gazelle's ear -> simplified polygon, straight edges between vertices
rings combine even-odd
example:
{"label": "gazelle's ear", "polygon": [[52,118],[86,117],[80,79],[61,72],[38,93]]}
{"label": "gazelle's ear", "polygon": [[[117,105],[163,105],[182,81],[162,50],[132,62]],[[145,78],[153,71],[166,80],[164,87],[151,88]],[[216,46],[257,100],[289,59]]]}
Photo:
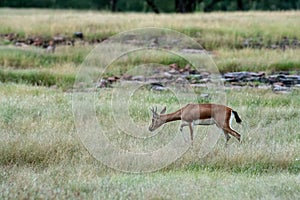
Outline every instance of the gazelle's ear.
{"label": "gazelle's ear", "polygon": [[165,106],[160,113],[160,114],[164,114],[166,111],[166,106]]}

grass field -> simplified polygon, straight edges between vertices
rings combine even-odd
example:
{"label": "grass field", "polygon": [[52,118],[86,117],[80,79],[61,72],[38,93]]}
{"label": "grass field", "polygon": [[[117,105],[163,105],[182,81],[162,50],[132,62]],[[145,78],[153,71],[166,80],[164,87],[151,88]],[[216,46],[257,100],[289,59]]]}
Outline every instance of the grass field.
{"label": "grass field", "polygon": [[[300,149],[299,125],[298,121],[300,104],[298,91],[285,96],[274,94],[270,91],[247,89],[237,91],[227,90],[228,104],[238,110],[243,120],[243,126],[233,125],[242,135],[244,143],[240,144],[232,138],[229,147],[225,148],[223,135],[211,152],[205,157],[197,157],[208,127],[197,127],[195,143],[182,157],[168,167],[153,173],[139,174],[122,173],[108,168],[91,156],[80,141],[74,126],[71,104],[71,94],[50,90],[45,88],[11,84],[1,84],[1,124],[1,184],[0,189],[2,198],[41,198],[45,197],[54,198],[84,198],[88,197],[113,199],[118,198],[163,199],[194,199],[203,198],[214,199],[218,198],[235,199],[243,198],[248,199],[258,198],[267,199],[280,198],[294,199],[300,196],[299,182],[300,160],[299,147]],[[110,117],[109,98],[110,89],[101,92],[100,98],[105,102],[98,109],[100,123],[104,123],[106,128],[115,129],[108,124],[117,123]],[[170,140],[174,135],[174,126],[178,128],[178,123],[173,123],[166,126],[164,134],[153,138],[150,142],[154,144],[159,140]],[[149,102],[139,110],[142,116],[137,123],[143,123],[150,120],[148,109],[152,102]],[[110,139],[121,144],[132,142],[133,138],[125,138],[111,131]],[[162,104],[167,104],[170,112],[176,108],[177,103],[164,98],[164,93],[156,96]],[[131,106],[140,106],[140,101],[132,99]],[[140,91],[145,95],[147,91]]]}
{"label": "grass field", "polygon": [[[0,199],[155,199],[300,199],[300,126],[299,122],[300,110],[300,90],[295,88],[290,94],[274,94],[271,89],[245,88],[234,89],[230,88],[224,89],[228,105],[236,110],[243,120],[242,125],[233,124],[234,128],[241,133],[243,142],[239,143],[234,139],[230,140],[228,147],[225,147],[225,139],[221,135],[213,149],[206,155],[199,156],[204,148],[203,144],[211,127],[196,126],[196,135],[194,143],[183,156],[170,165],[151,173],[125,173],[112,169],[93,157],[93,153],[88,152],[76,131],[72,105],[74,96],[70,91],[81,63],[96,44],[77,44],[73,47],[69,46],[58,46],[55,54],[50,54],[37,47],[17,48],[2,38],[0,44]],[[249,70],[255,71],[300,70],[299,49],[282,50],[239,48],[244,39],[262,37],[264,42],[280,40],[283,36],[300,38],[299,23],[299,12],[263,12],[192,14],[184,15],[164,14],[160,15],[131,13],[123,14],[115,14],[84,11],[24,10],[0,9],[0,34],[15,32],[22,36],[38,35],[48,37],[58,34],[70,36],[76,31],[83,31],[88,39],[103,39],[121,31],[146,26],[157,26],[175,29],[192,37],[212,52],[212,57],[221,72]],[[137,140],[123,133],[112,113],[111,97],[124,89],[116,84],[114,88],[96,89],[95,94],[95,113],[99,124],[109,133],[108,138],[116,145],[120,145],[128,151],[143,150],[154,150],[164,145],[178,134],[179,121],[165,125],[161,133],[146,140]],[[141,134],[150,134],[146,129],[151,119],[150,107],[157,104],[160,110],[166,104],[168,113],[174,111],[180,107],[178,100],[168,92],[154,92],[146,88],[141,88],[131,95],[127,102],[129,106],[129,115],[136,124],[144,128]],[[147,59],[167,65],[179,61],[172,57],[154,57],[149,54]],[[117,63],[120,68],[135,65],[135,59]],[[197,93],[211,93],[206,89],[200,89]],[[114,103],[125,103],[122,99]],[[195,100],[187,97],[186,102]]]}
{"label": "grass field", "polygon": [[[168,28],[183,33],[192,38],[208,50],[212,52],[213,58],[221,72],[236,71],[264,71],[268,73],[283,70],[300,70],[299,49],[288,49],[284,52],[281,50],[242,48],[244,41],[250,39],[265,45],[280,43],[285,36],[291,40],[300,38],[300,32],[298,28],[299,19],[299,12],[248,12],[244,13],[236,12],[232,13],[188,14],[184,15],[166,14],[157,15],[153,14],[123,13],[114,14],[103,12],[66,10],[62,11],[56,10],[16,9],[1,9],[0,28],[0,34],[16,33],[20,39],[32,37],[50,38],[54,36],[63,36],[71,38],[76,31],[82,31],[86,41],[84,45],[80,42],[75,43],[75,47],[65,46],[58,46],[55,54],[46,54],[44,49],[32,47],[28,48],[15,48],[13,43],[1,37],[0,62],[1,67],[0,80],[6,82],[22,82],[41,85],[57,85],[65,90],[71,87],[78,67],[95,45],[88,42],[97,39],[101,41],[115,34],[135,28],[152,27]],[[175,62],[171,57],[165,64]]]}

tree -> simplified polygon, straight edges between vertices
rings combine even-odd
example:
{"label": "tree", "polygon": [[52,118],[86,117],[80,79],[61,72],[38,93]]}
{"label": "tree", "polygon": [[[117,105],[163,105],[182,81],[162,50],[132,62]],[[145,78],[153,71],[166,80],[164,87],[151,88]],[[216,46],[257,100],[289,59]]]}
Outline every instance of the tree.
{"label": "tree", "polygon": [[194,12],[196,8],[196,0],[175,0],[175,11],[179,13],[187,13]]}
{"label": "tree", "polygon": [[206,12],[210,12],[214,10],[214,6],[219,2],[222,0],[213,0],[205,6],[204,11]]}
{"label": "tree", "polygon": [[153,11],[154,12],[157,14],[159,14],[160,13],[158,8],[154,2],[154,0],[145,0],[148,5]]}
{"label": "tree", "polygon": [[237,10],[241,11],[244,10],[243,0],[237,0]]}
{"label": "tree", "polygon": [[112,12],[116,12],[117,11],[116,7],[117,9],[116,4],[117,6],[117,0],[110,0],[110,4],[111,10]]}

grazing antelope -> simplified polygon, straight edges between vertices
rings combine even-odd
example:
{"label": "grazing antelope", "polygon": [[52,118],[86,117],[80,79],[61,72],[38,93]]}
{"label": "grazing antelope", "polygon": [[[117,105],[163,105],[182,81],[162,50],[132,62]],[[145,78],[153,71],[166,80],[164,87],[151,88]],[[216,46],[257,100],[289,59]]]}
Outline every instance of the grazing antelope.
{"label": "grazing antelope", "polygon": [[167,111],[165,106],[159,115],[157,112],[157,108],[151,108],[152,113],[153,113],[151,126],[150,124],[149,131],[154,131],[162,125],[166,123],[178,120],[182,121],[180,128],[181,133],[184,126],[189,126],[190,132],[191,142],[193,142],[193,129],[194,125],[211,125],[216,124],[216,126],[223,130],[224,134],[226,138],[226,145],[230,137],[230,135],[234,136],[239,142],[241,135],[231,128],[231,123],[234,116],[237,123],[241,123],[242,121],[239,116],[237,112],[226,106],[217,104],[187,104],[186,106],[172,113],[168,114],[163,114]]}

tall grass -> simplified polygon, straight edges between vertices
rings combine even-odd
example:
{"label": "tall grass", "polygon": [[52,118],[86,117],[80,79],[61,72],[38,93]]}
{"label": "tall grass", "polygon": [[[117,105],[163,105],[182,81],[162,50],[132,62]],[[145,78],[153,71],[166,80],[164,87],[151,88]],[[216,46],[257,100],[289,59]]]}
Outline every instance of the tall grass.
{"label": "tall grass", "polygon": [[[208,50],[212,50],[210,54],[216,63],[218,68],[221,73],[232,71],[265,71],[269,73],[280,70],[300,70],[300,63],[298,57],[299,49],[287,49],[286,51],[265,49],[239,49],[245,39],[262,40],[263,43],[275,43],[285,36],[291,38],[295,37],[300,38],[300,33],[296,26],[299,16],[299,12],[250,12],[242,13],[238,12],[230,13],[199,13],[183,15],[165,14],[160,15],[135,13],[121,13],[113,14],[104,12],[64,10],[10,9],[1,9],[0,28],[0,34],[13,33],[18,33],[20,38],[25,38],[31,36],[51,37],[57,35],[71,37],[75,31],[82,31],[88,41],[95,39],[105,39],[115,34],[135,28],[140,28],[152,26],[169,28],[188,35],[197,41]],[[1,38],[0,44],[6,45],[0,49],[0,66],[7,71],[1,71],[2,76],[1,81],[19,82],[37,85],[54,85],[68,89],[71,85],[71,81],[77,72],[78,68],[96,44],[78,43],[74,46],[57,46],[55,53],[51,54],[42,49],[34,47],[22,48],[11,47],[11,43]],[[139,59],[139,55],[135,54],[123,61],[117,61],[113,63],[119,67],[118,75],[128,68],[142,62],[152,62],[166,65],[176,63],[183,67],[187,64],[175,56],[167,56],[156,54],[149,54],[143,55],[144,60]],[[50,73],[49,77],[44,74]],[[110,52],[100,52],[105,54]]]}
{"label": "tall grass", "polygon": [[31,10],[1,9],[1,17],[0,22],[1,24],[0,33],[6,33],[13,32],[17,33],[21,36],[43,35],[48,37],[59,34],[65,35],[71,37],[75,31],[82,31],[88,40],[96,38],[101,40],[117,33],[135,28],[152,27],[161,27],[174,29],[186,34],[197,39],[206,49],[214,49],[218,47],[239,47],[245,38],[262,38],[265,43],[282,39],[283,36],[300,38],[300,33],[297,28],[299,12],[252,12],[212,13],[199,13],[182,15],[166,14],[155,15],[150,13],[146,14],[138,13],[119,13],[115,14],[103,12],[89,11],[55,10],[39,10],[33,9]]}
{"label": "tall grass", "polygon": [[[299,139],[297,132],[297,117],[300,115],[296,108],[300,106],[298,99],[298,93],[296,92],[286,96],[280,96],[267,91],[263,91],[259,92],[250,90],[244,90],[241,92],[228,91],[227,95],[229,104],[239,112],[244,122],[242,127],[236,126],[243,135],[245,144],[238,145],[233,141],[233,149],[234,153],[233,158],[237,155],[241,162],[251,159],[251,155],[255,150],[255,154],[268,157],[270,152],[274,151],[272,156],[280,160],[282,154],[288,153],[284,157],[292,162],[299,157],[296,150]],[[25,86],[9,85],[8,86],[2,85],[1,111],[1,129],[5,133],[2,138],[3,140],[15,138],[10,142],[17,140],[29,139],[29,141],[37,136],[51,141],[52,135],[54,140],[66,137],[69,133],[69,129],[73,130],[73,121],[70,103],[70,95],[52,91],[48,91],[41,88],[31,89]],[[133,96],[130,102],[131,116],[135,118],[135,123],[143,123],[149,121],[150,114],[148,108],[152,106],[154,101],[156,101],[167,106],[169,112],[176,110],[179,106],[176,99],[170,98],[168,93],[164,94],[157,94],[156,98],[151,100],[146,91],[139,91],[143,98]],[[110,91],[101,90],[100,97],[100,105],[96,106],[100,121],[108,129],[112,129],[111,124],[115,123],[110,113],[110,99],[109,95]],[[198,141],[201,141],[201,131],[206,129],[202,127],[197,127],[198,137]],[[223,158],[222,152],[218,152],[219,150],[224,149],[222,143],[215,157]],[[7,146],[2,146],[4,149],[15,144],[11,143]],[[2,153],[3,158],[9,154]],[[263,149],[254,149],[259,146]],[[140,112],[132,112],[138,110]],[[245,157],[242,153],[246,153]],[[26,145],[26,142],[21,145]]]}
{"label": "tall grass", "polygon": [[30,70],[0,70],[0,81],[3,83],[11,82],[12,83],[20,83],[32,85],[37,86],[45,86],[49,87],[54,86],[59,88],[65,90],[72,88],[75,81],[75,75],[73,74],[60,74],[50,73],[46,71]]}
{"label": "tall grass", "polygon": [[[199,151],[202,152],[207,130],[213,128],[200,126],[196,128],[196,136],[194,145],[190,148],[186,154],[171,165],[157,172],[143,175],[125,174],[110,169],[94,159],[84,147],[76,134],[71,107],[71,94],[45,88],[11,84],[1,84],[0,115],[1,140],[0,153],[0,184],[1,198],[40,198],[44,197],[73,198],[96,198],[101,197],[109,199],[122,198],[160,198],[173,199],[190,198],[194,199],[201,195],[211,199],[220,198],[237,199],[242,196],[247,199],[256,198],[295,198],[300,195],[299,184],[300,157],[299,150],[300,138],[297,131],[300,127],[298,121],[300,103],[298,90],[286,95],[275,94],[267,90],[247,89],[227,91],[227,99],[230,106],[237,110],[243,121],[241,126],[234,124],[234,128],[242,134],[243,140],[242,145],[232,138],[227,149],[222,134],[218,142],[209,154],[199,157]],[[111,115],[111,90],[102,89],[97,92],[96,99],[99,104],[95,105],[99,122],[108,131],[111,142],[122,145],[126,148],[133,150],[140,145],[146,145],[149,150],[151,146],[158,147],[166,141],[173,138],[179,124],[175,122],[164,126],[162,133],[142,143],[135,140],[120,131],[116,132],[115,120]],[[146,87],[136,92],[129,100],[130,114],[136,124],[147,126],[150,119],[149,107],[156,105],[167,105],[168,112],[175,111],[179,106],[175,98],[170,98],[170,93],[159,92],[153,95]]]}
{"label": "tall grass", "polygon": [[[27,51],[23,50],[8,48],[8,50],[0,51],[0,62],[4,69],[0,70],[0,78],[1,82],[6,82],[25,83],[35,85],[51,86],[56,85],[64,90],[71,89],[77,72],[80,66],[89,52],[90,47],[73,47],[80,49],[63,48],[53,55],[43,52]],[[214,61],[219,71],[223,73],[234,71],[264,71],[267,73],[271,73],[275,71],[283,71],[294,70],[296,71],[300,69],[300,61],[298,56],[299,50],[294,50],[290,49],[283,52],[279,50],[272,51],[263,49],[259,50],[247,49],[240,50],[220,49],[209,55]],[[145,63],[156,63],[167,66],[174,63],[178,64],[181,67],[185,67],[187,62],[181,58],[175,55],[162,54],[154,51],[151,53],[143,54],[141,57],[139,53],[132,53],[125,58],[119,59],[113,62],[106,71],[107,73],[102,76],[106,77],[114,75],[120,76],[133,67]],[[106,55],[106,52],[101,53]]]}
{"label": "tall grass", "polygon": [[264,71],[268,73],[279,71],[299,70],[300,66],[300,61],[296,55],[298,54],[299,50],[291,49],[285,51],[277,50],[255,49],[257,50],[249,49],[238,50],[224,49],[220,49],[215,51],[215,55],[213,58],[220,72],[237,71]]}
{"label": "tall grass", "polygon": [[67,63],[70,65],[80,65],[84,60],[86,56],[90,51],[93,47],[85,47],[83,46],[79,48],[65,47],[58,48],[55,54],[47,53],[45,49],[31,48],[24,49],[20,48],[4,47],[0,48],[0,66],[7,68],[21,69],[44,68],[49,68],[57,66],[61,66]]}

